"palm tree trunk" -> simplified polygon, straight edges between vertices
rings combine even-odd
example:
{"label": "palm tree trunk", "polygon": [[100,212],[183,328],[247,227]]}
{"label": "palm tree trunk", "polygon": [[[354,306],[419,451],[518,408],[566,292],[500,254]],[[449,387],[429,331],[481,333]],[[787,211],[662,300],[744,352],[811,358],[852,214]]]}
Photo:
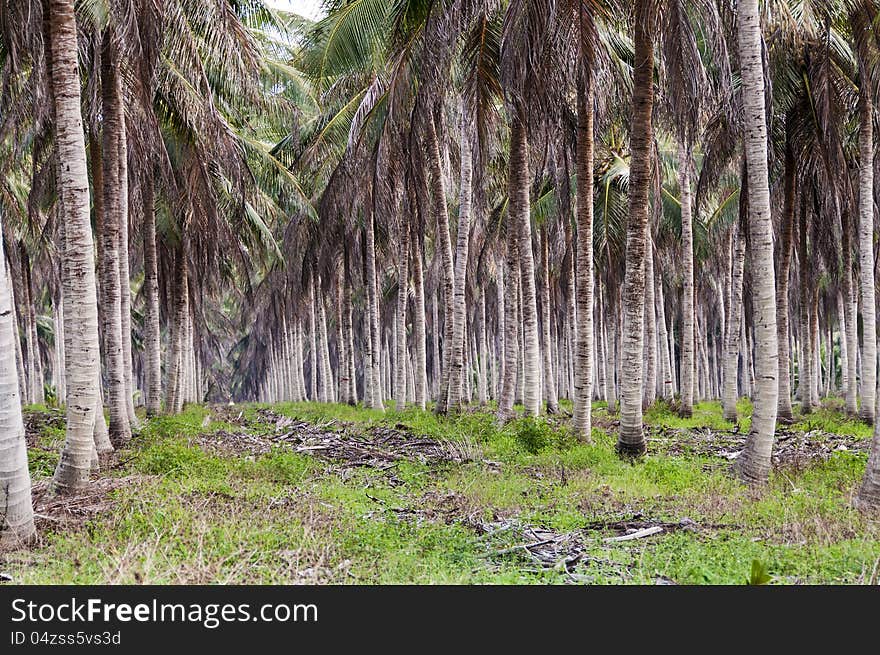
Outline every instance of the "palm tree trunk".
{"label": "palm tree trunk", "polygon": [[788,299],[795,213],[796,174],[794,153],[788,135],[786,141],[784,177],[784,205],[781,220],[781,236],[779,262],[779,272],[777,280],[777,337],[779,353],[779,397],[778,416],[780,420],[788,422],[793,421],[793,414],[791,398],[790,356],[788,340],[789,322],[789,304]]}
{"label": "palm tree trunk", "polygon": [[799,382],[798,389],[801,402],[801,414],[809,414],[812,410],[812,368],[813,360],[811,342],[811,278],[807,247],[807,231],[806,210],[803,206],[799,216],[798,253],[800,268],[800,320],[801,350],[799,360]]}
{"label": "palm tree trunk", "polygon": [[53,480],[53,488],[60,493],[74,492],[86,486],[91,468],[96,409],[98,405],[99,347],[97,298],[94,268],[94,249],[89,214],[89,189],[81,107],[77,33],[73,0],[49,0],[49,30],[51,46],[51,78],[55,115],[56,152],[59,163],[57,167],[57,185],[63,209],[65,236],[63,277],[65,332],[68,336],[66,369],[68,384],[66,403],[67,411],[66,441]]}
{"label": "palm tree trunk", "polygon": [[862,352],[861,403],[859,414],[869,424],[873,423],[876,387],[876,322],[873,240],[874,240],[874,198],[873,109],[871,95],[864,84],[860,94],[861,100],[859,147],[860,160],[859,169],[859,248],[861,307],[863,334]]}
{"label": "palm tree trunk", "polygon": [[775,273],[773,263],[773,233],[770,204],[767,150],[767,128],[760,17],[757,0],[740,0],[738,7],[738,39],[743,90],[745,145],[749,193],[748,200],[750,243],[750,265],[752,288],[755,353],[755,374],[754,405],[751,426],[745,447],[735,463],[740,478],[749,483],[762,483],[768,480],[778,404],[778,348],[776,317]]}
{"label": "palm tree trunk", "polygon": [[316,323],[316,316],[315,305],[317,301],[315,279],[314,275],[311,277],[308,321],[309,319],[309,328],[310,350],[309,357],[310,365],[309,398],[313,403],[323,399],[319,397],[318,387],[319,375],[318,369],[321,361],[318,352],[318,341]]}
{"label": "palm tree trunk", "polygon": [[453,289],[452,339],[449,359],[448,396],[446,402],[446,411],[457,412],[461,409],[462,393],[462,378],[466,345],[465,340],[466,306],[465,290],[470,231],[470,219],[472,203],[472,183],[473,163],[466,111],[462,102],[462,113],[460,141],[460,193]]}
{"label": "palm tree trunk", "polygon": [[144,323],[145,334],[147,417],[153,417],[161,413],[161,344],[157,249],[156,238],[155,205],[154,189],[152,176],[146,174],[141,182],[144,208],[143,225],[144,275],[145,314]]}
{"label": "palm tree trunk", "polygon": [[727,329],[727,337],[724,361],[723,390],[723,416],[725,420],[737,422],[738,380],[738,366],[740,346],[740,334],[741,314],[743,298],[743,275],[746,250],[745,225],[744,220],[735,237],[735,246],[731,279],[731,292],[729,304],[729,317]]}
{"label": "palm tree trunk", "polygon": [[653,246],[650,227],[648,233],[645,262],[645,321],[644,325],[645,353],[645,377],[643,398],[644,406],[649,407],[653,405],[656,399],[657,373],[657,365],[658,355],[657,351],[655,302],[654,293],[654,267]]}
{"label": "palm tree trunk", "polygon": [[691,155],[684,143],[680,142],[678,146],[679,154],[679,184],[681,191],[682,241],[682,268],[683,282],[681,336],[680,390],[681,398],[679,414],[686,418],[693,414],[695,361],[694,314],[695,309],[692,216],[690,178]]}
{"label": "palm tree trunk", "polygon": [[427,371],[426,316],[423,264],[422,260],[423,246],[418,234],[414,234],[412,240],[412,255],[414,294],[414,323],[413,330],[415,342],[414,382],[415,404],[423,410],[426,409],[428,392]]}
{"label": "palm tree trunk", "polygon": [[629,195],[629,219],[627,227],[626,264],[623,299],[624,321],[621,372],[621,395],[620,428],[617,446],[618,452],[624,457],[641,456],[646,450],[642,421],[642,393],[644,344],[643,331],[645,304],[645,263],[649,208],[649,190],[651,182],[653,131],[652,127],[655,12],[654,2],[638,1],[635,8],[634,37],[635,48],[631,142],[632,158]]}
{"label": "palm tree trunk", "polygon": [[666,320],[662,275],[659,267],[655,266],[655,285],[656,291],[655,296],[657,305],[658,336],[660,356],[662,381],[660,387],[660,395],[662,399],[667,400],[673,397],[672,363],[669,348],[669,335]]}
{"label": "palm tree trunk", "polygon": [[544,385],[546,400],[546,407],[548,414],[555,414],[559,413],[559,407],[553,361],[553,343],[551,339],[551,307],[550,284],[549,249],[546,222],[540,230],[541,268],[541,283],[540,298],[542,317],[541,317],[543,365],[544,373]]}
{"label": "palm tree trunk", "polygon": [[819,380],[821,376],[820,338],[818,313],[819,293],[818,284],[816,284],[810,294],[810,323],[809,330],[811,351],[810,349],[811,367],[810,389],[811,405],[814,407],[818,407],[820,403],[819,396]]}
{"label": "palm tree trunk", "polygon": [[445,413],[447,408],[450,369],[449,362],[453,345],[454,283],[454,269],[451,239],[449,231],[449,220],[439,144],[433,119],[428,119],[426,133],[427,141],[427,161],[431,176],[431,186],[432,204],[438,237],[441,256],[443,301],[444,305],[444,336],[439,390],[435,410],[439,413]]}
{"label": "palm tree trunk", "polygon": [[[19,385],[19,392],[22,403],[26,402],[29,391],[27,387],[27,380],[24,363],[24,356],[22,351],[20,330],[19,329],[19,313],[17,309],[18,306],[14,286],[12,279],[12,270],[8,259],[5,263],[5,271],[11,302],[13,321],[14,343],[17,378]],[[59,395],[59,402],[63,402],[63,397]]]}
{"label": "palm tree trunk", "polygon": [[504,309],[504,354],[501,391],[499,395],[497,415],[499,422],[507,422],[513,415],[514,397],[517,378],[517,367],[519,347],[518,336],[516,290],[518,286],[520,273],[517,254],[517,240],[513,230],[509,231],[505,266],[506,272],[500,282],[499,294],[505,296]]}
{"label": "palm tree trunk", "polygon": [[[13,324],[15,317],[2,237],[0,240],[0,506],[4,509],[0,517],[0,546],[17,546],[32,540],[36,534],[31,497],[31,480],[28,465],[27,447],[23,422],[18,374],[16,365],[14,344],[15,332]],[[2,213],[0,213],[0,235],[2,235]]]}
{"label": "palm tree trunk", "polygon": [[[593,75],[591,70],[582,70],[578,76],[576,167],[577,182],[576,217],[577,222],[576,299],[573,312],[569,307],[569,314],[575,321],[575,354],[573,413],[573,426],[575,434],[581,440],[589,443],[592,439],[591,409],[593,366],[593,304],[594,282],[593,259],[593,172],[594,146]],[[584,67],[590,66],[588,62],[583,62]]]}
{"label": "palm tree trunk", "polygon": [[488,401],[488,373],[487,324],[485,288],[482,284],[480,288],[479,315],[479,323],[477,336],[478,340],[479,374],[478,399],[481,407],[484,407]]}
{"label": "palm tree trunk", "polygon": [[178,247],[175,269],[175,276],[174,305],[172,323],[170,357],[166,389],[167,393],[166,404],[166,412],[170,414],[177,414],[183,406],[183,394],[184,360],[183,355],[185,347],[187,312],[188,314],[188,277],[185,240]]}
{"label": "palm tree trunk", "polygon": [[[371,408],[384,411],[380,373],[380,359],[381,355],[379,317],[379,305],[376,266],[375,237],[375,229],[372,199],[368,199],[365,207],[366,219],[365,234],[366,238],[367,300],[369,307],[367,318],[369,330],[368,341],[370,346],[369,371],[364,370],[365,375],[370,377],[372,393],[367,399]],[[313,314],[310,319],[313,323]]]}
{"label": "palm tree trunk", "polygon": [[119,170],[119,140],[123,129],[122,106],[115,48],[112,43],[111,28],[107,28],[103,36],[101,81],[103,122],[102,143],[103,210],[103,258],[102,287],[105,304],[102,306],[110,416],[110,439],[116,447],[131,440],[131,430],[127,411],[125,375],[126,362],[124,357],[120,265],[120,237],[121,223],[124,213],[121,204]]}
{"label": "palm tree trunk", "polygon": [[397,336],[396,345],[394,395],[396,411],[401,411],[405,408],[407,397],[407,358],[406,313],[408,301],[409,281],[408,267],[409,251],[409,225],[406,218],[401,217],[400,242],[398,248],[398,293],[396,314],[395,318]]}
{"label": "palm tree trunk", "polygon": [[130,426],[139,429],[140,423],[134,408],[134,392],[131,326],[131,298],[129,252],[129,186],[127,137],[121,77],[118,73],[116,77],[117,89],[117,96],[120,100],[121,106],[119,111],[120,127],[118,134],[118,166],[120,219],[119,220],[119,263],[121,328],[126,409]]}
{"label": "palm tree trunk", "polygon": [[521,117],[513,116],[511,130],[509,200],[509,217],[518,239],[518,254],[521,270],[523,346],[523,383],[524,387],[523,402],[526,416],[536,416],[540,413],[541,397],[541,375],[534,261],[532,247],[529,194],[531,181],[529,170],[529,147],[526,127]]}
{"label": "palm tree trunk", "polygon": [[[846,305],[843,296],[843,291],[839,289],[836,297],[839,327],[840,351],[841,388],[845,394],[848,391],[850,383],[849,374],[849,354],[847,334],[848,330],[848,322]],[[846,270],[842,274],[846,276]]]}
{"label": "palm tree trunk", "polygon": [[431,387],[432,394],[435,398],[439,395],[441,362],[440,351],[440,334],[439,311],[439,292],[435,291],[432,295],[432,364]]}

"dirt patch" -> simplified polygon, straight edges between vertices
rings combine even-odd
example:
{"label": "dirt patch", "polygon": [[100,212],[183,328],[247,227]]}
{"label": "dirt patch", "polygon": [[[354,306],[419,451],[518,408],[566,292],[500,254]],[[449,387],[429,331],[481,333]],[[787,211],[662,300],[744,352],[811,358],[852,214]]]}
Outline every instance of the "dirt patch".
{"label": "dirt patch", "polygon": [[[699,524],[686,517],[676,522],[654,520],[637,513],[632,516],[620,519],[595,521],[573,531],[562,533],[543,527],[529,525],[517,519],[495,522],[471,524],[487,549],[485,557],[490,562],[498,563],[513,558],[532,562],[532,567],[523,570],[536,572],[545,571],[558,571],[571,583],[589,583],[597,581],[597,576],[618,578],[623,581],[633,579],[637,565],[596,556],[589,551],[599,543],[609,546],[621,542],[636,542],[645,543],[660,536],[678,531],[699,533],[737,526]],[[655,584],[676,584],[668,578],[656,578]]]}
{"label": "dirt patch", "polygon": [[99,515],[109,513],[119,501],[111,495],[115,490],[136,486],[140,487],[156,476],[133,475],[125,477],[102,477],[90,481],[88,488],[74,495],[55,495],[50,490],[51,480],[37,481],[33,486],[32,493],[34,505],[35,518],[38,534],[63,530],[67,531],[81,527],[84,521]]}
{"label": "dirt patch", "polygon": [[[777,430],[772,459],[774,467],[800,470],[817,461],[827,461],[835,452],[868,452],[871,442],[851,435],[843,435],[817,431],[803,432],[779,428]],[[675,429],[661,426],[650,427],[649,450],[671,455],[697,455],[721,458],[731,461],[737,458],[744,448],[748,434],[714,430],[707,428]]]}
{"label": "dirt patch", "polygon": [[428,437],[415,435],[403,427],[374,427],[361,432],[354,426],[341,426],[333,430],[328,425],[315,425],[261,409],[260,418],[273,426],[267,431],[264,423],[261,433],[220,431],[201,435],[196,439],[200,445],[216,452],[239,455],[259,455],[269,453],[274,447],[285,446],[296,452],[303,453],[342,464],[343,468],[366,467],[385,471],[402,459],[428,464],[468,461],[470,455],[458,445],[444,443]]}
{"label": "dirt patch", "polygon": [[64,429],[66,418],[64,411],[60,409],[50,408],[44,411],[28,411],[24,412],[23,416],[27,446],[30,448],[38,448],[45,449],[40,441],[47,429]]}

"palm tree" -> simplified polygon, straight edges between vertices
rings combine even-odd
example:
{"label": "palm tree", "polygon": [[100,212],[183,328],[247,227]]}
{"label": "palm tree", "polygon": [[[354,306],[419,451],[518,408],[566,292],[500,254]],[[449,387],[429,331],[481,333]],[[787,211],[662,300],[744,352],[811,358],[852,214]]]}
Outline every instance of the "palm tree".
{"label": "palm tree", "polygon": [[53,481],[53,488],[62,493],[74,492],[87,485],[94,447],[93,435],[99,398],[98,387],[99,352],[97,299],[95,277],[94,247],[89,216],[89,190],[82,116],[78,59],[77,30],[73,0],[50,0],[49,5],[50,68],[55,114],[56,145],[58,160],[58,188],[63,210],[64,233],[63,274],[64,330],[69,339],[66,345],[67,410],[66,439]]}
{"label": "palm tree", "polygon": [[735,463],[740,478],[749,483],[767,482],[770,468],[778,403],[778,347],[776,325],[775,272],[773,262],[773,234],[771,217],[767,149],[767,128],[761,26],[757,0],[741,0],[738,6],[738,40],[744,113],[744,136],[749,195],[748,204],[752,290],[754,323],[756,384],[753,397],[754,406],[750,431],[745,447]]}
{"label": "palm tree", "polygon": [[621,376],[620,430],[617,445],[619,453],[625,457],[641,456],[646,450],[642,421],[642,363],[644,348],[643,330],[645,306],[645,256],[648,238],[649,196],[651,181],[653,132],[652,115],[654,100],[653,78],[654,62],[654,39],[656,28],[656,6],[652,0],[637,0],[634,21],[634,42],[635,48],[631,140],[632,161],[630,178],[629,211],[626,245],[626,269],[623,293],[624,316]]}
{"label": "palm tree", "polygon": [[[11,292],[11,281],[7,276],[7,266],[2,237],[0,240],[0,507],[4,508],[0,518],[0,545],[17,545],[33,538],[36,533],[31,498],[31,480],[28,465],[27,447],[22,416],[18,374],[16,363],[14,341],[15,337],[13,308]],[[2,235],[2,212],[0,212],[0,235]]]}

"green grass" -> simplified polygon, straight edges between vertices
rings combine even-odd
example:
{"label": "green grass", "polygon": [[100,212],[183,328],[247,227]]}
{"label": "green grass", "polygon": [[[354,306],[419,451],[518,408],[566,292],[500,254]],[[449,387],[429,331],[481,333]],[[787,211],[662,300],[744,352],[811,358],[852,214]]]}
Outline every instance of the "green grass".
{"label": "green grass", "polygon": [[[150,420],[104,475],[119,478],[110,507],[62,527],[41,523],[40,543],[32,550],[0,554],[0,568],[22,583],[560,583],[575,580],[602,583],[652,583],[661,577],[688,584],[744,584],[756,561],[774,583],[858,583],[867,580],[880,555],[880,523],[853,510],[850,501],[864,471],[865,454],[848,450],[801,469],[776,471],[766,489],[747,490],[730,476],[724,458],[651,452],[635,463],[621,461],[614,452],[615,436],[595,428],[591,445],[576,441],[564,420],[520,419],[500,427],[490,413],[476,411],[449,418],[415,410],[381,412],[343,405],[285,404],[213,409],[189,406],[182,415]],[[454,444],[468,461],[430,465],[403,459],[386,472],[367,467],[345,467],[278,445],[265,454],[217,452],[201,444],[199,436],[216,431],[270,433],[275,429],[265,410],[333,428],[361,434],[376,426],[398,427]],[[576,530],[586,555],[573,578],[560,569],[543,570],[516,545],[530,539],[512,530],[483,534],[495,526],[515,526],[566,533]],[[698,403],[691,418],[681,419],[663,404],[646,411],[645,424],[681,430],[682,440],[694,428],[731,431],[717,403]],[[592,524],[633,518],[704,527],[669,531],[647,538],[624,542],[606,542],[612,531],[585,528]],[[870,437],[870,428],[847,419],[831,407],[797,419],[792,429]],[[51,475],[64,430],[54,427],[41,434],[30,455],[35,481]],[[752,411],[747,402],[740,402],[741,429]]]}

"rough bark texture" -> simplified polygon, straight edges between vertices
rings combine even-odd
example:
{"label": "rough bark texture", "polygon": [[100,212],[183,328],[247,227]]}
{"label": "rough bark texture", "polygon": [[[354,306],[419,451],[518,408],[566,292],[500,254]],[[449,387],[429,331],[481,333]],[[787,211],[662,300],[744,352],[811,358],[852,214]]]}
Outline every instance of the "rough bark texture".
{"label": "rough bark texture", "polygon": [[407,352],[406,313],[408,301],[409,281],[408,267],[409,251],[409,228],[408,221],[402,217],[403,224],[400,230],[400,241],[398,247],[398,290],[397,307],[395,317],[397,332],[395,366],[394,396],[396,409],[401,412],[405,407],[407,399]]}
{"label": "rough bark texture", "polygon": [[460,185],[459,210],[455,256],[453,291],[452,338],[450,355],[448,359],[449,367],[447,411],[456,412],[461,409],[462,397],[462,383],[464,360],[466,346],[465,337],[467,315],[465,292],[470,233],[470,223],[472,203],[472,183],[473,163],[468,126],[463,113],[460,140]]}
{"label": "rough bark texture", "polygon": [[765,90],[762,56],[760,19],[757,0],[741,0],[738,9],[738,40],[743,90],[745,147],[749,194],[750,269],[751,273],[755,351],[755,373],[754,404],[751,427],[744,449],[736,461],[736,470],[741,479],[750,483],[762,483],[767,481],[770,469],[778,401],[778,352],[775,305],[775,274],[773,262],[773,231],[771,218],[767,150],[767,136]]}
{"label": "rough bark texture", "polygon": [[414,301],[413,334],[415,342],[414,346],[414,384],[415,404],[424,410],[426,408],[428,391],[427,372],[426,314],[425,303],[424,274],[422,260],[422,246],[418,235],[413,233],[412,244],[412,261],[413,269]]}
{"label": "rough bark texture", "polygon": [[679,144],[679,184],[681,192],[682,240],[682,271],[683,279],[681,336],[680,389],[681,400],[679,414],[686,418],[692,416],[694,397],[695,352],[694,323],[694,275],[693,252],[692,215],[690,179],[691,155],[685,144]]}
{"label": "rough bark texture", "polygon": [[427,144],[428,148],[427,161],[430,174],[430,187],[433,211],[438,236],[442,270],[442,295],[444,306],[444,323],[441,372],[439,390],[435,410],[439,413],[445,413],[447,405],[449,381],[449,358],[451,353],[452,337],[454,269],[453,254],[449,229],[449,219],[447,206],[440,148],[433,120],[428,120],[426,127]]}
{"label": "rough bark texture", "polygon": [[[7,277],[6,260],[2,241],[0,237],[0,546],[16,546],[30,541],[36,534],[31,497],[31,480],[28,465],[27,448],[21,408],[22,402],[20,392],[14,345],[15,332],[13,323],[15,319],[13,307],[10,281]],[[2,213],[0,213],[0,234],[2,234]]]}
{"label": "rough bark texture", "polygon": [[790,141],[786,139],[784,179],[784,199],[783,214],[781,218],[781,234],[778,275],[777,280],[777,337],[779,353],[779,390],[778,413],[779,419],[787,422],[793,419],[791,396],[790,356],[788,338],[789,324],[788,320],[789,304],[788,300],[794,224],[796,181],[795,158]]}
{"label": "rough bark texture", "polygon": [[511,130],[509,196],[509,215],[512,229],[517,233],[522,297],[523,359],[523,402],[526,416],[536,416],[540,413],[541,395],[541,374],[534,259],[532,249],[530,210],[530,184],[528,139],[526,128],[520,117],[513,116]]}
{"label": "rough bark texture", "polygon": [[101,77],[103,126],[102,135],[103,215],[102,235],[103,253],[102,287],[104,303],[101,307],[105,346],[105,365],[110,415],[109,425],[111,442],[117,447],[126,443],[132,438],[127,407],[125,373],[126,364],[124,356],[120,266],[120,233],[123,214],[119,170],[119,142],[124,125],[122,118],[122,102],[115,58],[116,54],[111,28],[106,29],[103,39]]}
{"label": "rough bark texture", "polygon": [[876,385],[876,324],[873,238],[874,234],[874,195],[873,110],[871,94],[863,88],[860,94],[861,104],[859,143],[860,162],[859,167],[859,250],[862,330],[862,371],[860,392],[861,402],[859,413],[862,419],[871,424],[874,420]]}
{"label": "rough bark texture", "polygon": [[55,114],[56,149],[59,162],[57,185],[62,206],[65,237],[63,276],[65,333],[69,337],[65,366],[67,377],[67,415],[66,440],[53,481],[53,488],[60,493],[72,492],[87,486],[94,446],[93,433],[98,402],[99,346],[94,250],[89,213],[89,186],[81,109],[77,33],[73,0],[51,0],[49,4],[51,52],[51,77]]}
{"label": "rough bark texture", "polygon": [[642,390],[644,343],[643,334],[644,312],[645,255],[649,214],[649,190],[651,183],[651,169],[653,134],[652,126],[655,12],[654,3],[638,1],[635,10],[635,46],[631,148],[632,158],[629,195],[629,219],[627,227],[626,256],[626,268],[623,297],[624,323],[622,342],[620,430],[617,445],[618,452],[624,457],[641,456],[646,450],[642,418]]}
{"label": "rough bark texture", "polygon": [[144,282],[145,312],[144,322],[145,338],[146,410],[148,417],[157,416],[161,411],[161,342],[157,251],[156,240],[155,203],[153,180],[150,175],[146,175],[142,183],[143,211]]}
{"label": "rough bark texture", "polygon": [[519,347],[518,339],[519,329],[517,322],[517,294],[516,290],[519,284],[519,270],[516,238],[512,229],[508,237],[506,265],[502,284],[503,294],[506,299],[504,303],[504,344],[502,382],[499,398],[497,414],[499,421],[504,422],[512,418],[517,374],[517,370]]}
{"label": "rough bark texture", "polygon": [[547,413],[554,414],[559,413],[559,408],[554,370],[553,355],[553,343],[551,339],[551,306],[550,283],[549,252],[546,224],[541,227],[540,234],[541,266],[541,289],[540,294],[543,367],[544,374],[543,381]]}
{"label": "rough bark texture", "polygon": [[594,127],[592,75],[584,72],[580,81],[577,100],[578,115],[576,156],[577,188],[576,212],[577,228],[576,288],[575,362],[573,413],[573,425],[576,436],[583,441],[591,442],[591,411],[593,367],[593,287],[594,283],[593,260],[593,162],[594,154],[593,131]]}
{"label": "rough bark texture", "polygon": [[740,230],[736,237],[731,276],[731,290],[729,306],[729,316],[725,349],[723,383],[723,416],[725,420],[737,422],[738,381],[738,365],[740,346],[740,329],[743,294],[743,274],[746,249],[746,242],[744,230]]}
{"label": "rough bark texture", "polygon": [[801,412],[808,415],[813,409],[812,394],[812,384],[813,370],[811,318],[812,294],[811,289],[813,282],[808,261],[807,228],[806,211],[803,207],[799,215],[798,244],[798,257],[800,261],[800,320],[799,327],[801,338],[801,350],[798,362],[798,392],[801,402]]}

